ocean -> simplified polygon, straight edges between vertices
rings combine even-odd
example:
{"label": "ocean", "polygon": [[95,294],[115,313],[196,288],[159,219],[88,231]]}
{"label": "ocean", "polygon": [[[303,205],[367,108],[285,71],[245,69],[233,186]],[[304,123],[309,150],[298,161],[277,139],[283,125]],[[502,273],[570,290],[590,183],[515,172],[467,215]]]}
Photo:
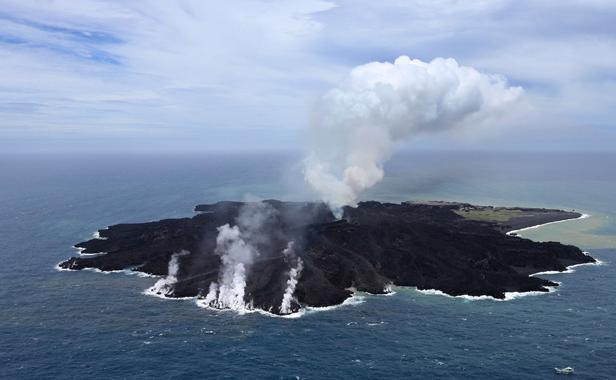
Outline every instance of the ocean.
{"label": "ocean", "polygon": [[301,178],[297,155],[281,152],[233,154],[2,154],[0,162],[0,379],[194,379],[347,379],[402,378],[545,379],[562,377],[553,368],[573,366],[576,379],[616,379],[616,153],[398,152],[387,165],[386,178],[363,198],[397,202],[408,200],[452,200],[482,204],[566,208],[590,214],[590,218],[559,223],[523,232],[522,236],[540,241],[554,240],[576,245],[604,263],[578,267],[571,273],[544,276],[562,283],[555,293],[527,296],[508,301],[472,300],[420,293],[412,288],[397,288],[392,296],[358,294],[343,306],[308,312],[296,319],[270,317],[255,313],[242,315],[199,308],[190,300],[165,300],[141,294],[157,280],[121,273],[57,272],[55,264],[77,253],[71,245],[89,238],[97,229],[121,222],[139,222],[192,215],[194,204],[253,197],[298,200],[312,198]]}

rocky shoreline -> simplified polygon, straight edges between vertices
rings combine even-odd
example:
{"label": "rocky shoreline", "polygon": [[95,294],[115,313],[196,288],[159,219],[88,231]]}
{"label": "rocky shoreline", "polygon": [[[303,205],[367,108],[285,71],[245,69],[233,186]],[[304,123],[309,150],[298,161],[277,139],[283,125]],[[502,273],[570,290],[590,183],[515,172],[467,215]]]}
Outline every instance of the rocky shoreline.
{"label": "rocky shoreline", "polygon": [[[340,304],[356,290],[377,294],[386,293],[391,285],[416,287],[421,290],[434,289],[449,295],[488,296],[503,300],[508,292],[547,291],[558,284],[530,274],[548,271],[564,271],[571,265],[596,262],[576,247],[555,242],[537,242],[505,234],[509,231],[555,221],[578,218],[582,215],[573,211],[543,209],[491,207],[449,202],[382,203],[373,201],[360,203],[356,208],[344,207],[342,219],[338,220],[323,203],[267,201],[257,203],[227,202],[195,206],[197,214],[191,218],[167,219],[154,222],[114,225],[98,231],[98,237],[76,244],[83,254],[60,263],[59,268],[76,270],[93,267],[102,271],[131,270],[166,277],[152,291],[169,298],[195,297],[207,306],[235,308],[226,303],[215,301],[221,297],[229,259],[221,249],[221,226],[236,228],[244,248],[249,247],[255,254],[250,261],[236,261],[232,265],[241,265],[242,274],[241,293],[233,293],[243,302],[241,307],[261,309],[276,314],[290,314],[305,306],[321,307]],[[241,222],[246,209],[259,218],[259,226],[249,235]],[[212,284],[217,286],[212,299]]]}

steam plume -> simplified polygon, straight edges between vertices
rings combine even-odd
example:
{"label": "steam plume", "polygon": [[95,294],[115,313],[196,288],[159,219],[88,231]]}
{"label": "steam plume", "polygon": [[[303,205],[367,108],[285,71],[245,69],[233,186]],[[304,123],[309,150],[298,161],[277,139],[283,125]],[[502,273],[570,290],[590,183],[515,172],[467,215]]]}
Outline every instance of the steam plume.
{"label": "steam plume", "polygon": [[294,243],[292,240],[283,251],[283,253],[287,261],[296,261],[296,266],[289,270],[289,278],[287,281],[287,286],[285,290],[280,308],[280,314],[289,314],[292,312],[291,305],[296,286],[299,280],[303,267],[303,263],[301,258],[297,257],[294,250]]}
{"label": "steam plume", "polygon": [[168,275],[164,278],[158,280],[147,292],[151,294],[166,295],[173,290],[173,285],[177,283],[178,279],[179,265],[179,257],[189,254],[189,251],[183,250],[179,252],[173,253],[168,264]]}
{"label": "steam plume", "polygon": [[394,63],[384,62],[373,62],[354,68],[342,85],[331,90],[321,97],[316,105],[310,130],[310,143],[304,162],[304,178],[336,212],[343,205],[355,206],[360,193],[379,182],[384,176],[383,165],[389,158],[396,142],[418,133],[435,132],[479,122],[502,111],[506,106],[519,98],[523,91],[520,87],[509,87],[503,77],[481,73],[470,67],[461,66],[453,59],[438,58],[428,63],[401,55]]}
{"label": "steam plume", "polygon": [[216,283],[210,284],[210,288],[205,300],[210,300],[211,305],[220,308],[228,308],[240,311],[245,309],[245,305],[244,296],[246,284],[246,265],[250,265],[258,253],[255,248],[248,244],[242,239],[238,226],[229,227],[228,223],[218,228],[219,233],[216,240],[217,244],[216,253],[221,256],[222,268],[219,278],[220,285]]}
{"label": "steam plume", "polygon": [[208,306],[222,309],[226,308],[242,312],[250,308],[245,299],[246,278],[247,272],[259,254],[258,246],[266,243],[269,236],[266,231],[276,211],[269,205],[262,202],[246,204],[241,210],[236,221],[237,225],[231,226],[227,224],[218,227],[218,235],[216,241],[216,252],[221,258],[221,268],[219,272],[218,282],[212,282],[203,303]]}

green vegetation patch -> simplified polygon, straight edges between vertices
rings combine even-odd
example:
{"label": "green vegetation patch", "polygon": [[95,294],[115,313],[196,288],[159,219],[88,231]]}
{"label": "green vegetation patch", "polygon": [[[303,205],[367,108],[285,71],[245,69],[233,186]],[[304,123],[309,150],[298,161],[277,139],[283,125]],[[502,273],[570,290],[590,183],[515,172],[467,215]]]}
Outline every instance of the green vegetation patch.
{"label": "green vegetation patch", "polygon": [[453,211],[467,219],[482,221],[501,222],[506,222],[516,217],[524,216],[526,213],[523,211],[515,209],[499,208],[474,208],[470,209],[460,209]]}

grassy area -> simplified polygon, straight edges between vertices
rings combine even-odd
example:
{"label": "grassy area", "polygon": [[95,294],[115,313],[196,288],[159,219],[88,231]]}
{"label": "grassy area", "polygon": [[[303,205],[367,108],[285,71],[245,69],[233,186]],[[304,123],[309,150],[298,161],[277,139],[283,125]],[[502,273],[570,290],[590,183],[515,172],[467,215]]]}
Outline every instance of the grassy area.
{"label": "grassy area", "polygon": [[476,209],[463,209],[455,210],[456,213],[468,219],[483,221],[502,222],[506,222],[515,217],[523,216],[525,212],[520,210],[501,208],[478,208]]}

